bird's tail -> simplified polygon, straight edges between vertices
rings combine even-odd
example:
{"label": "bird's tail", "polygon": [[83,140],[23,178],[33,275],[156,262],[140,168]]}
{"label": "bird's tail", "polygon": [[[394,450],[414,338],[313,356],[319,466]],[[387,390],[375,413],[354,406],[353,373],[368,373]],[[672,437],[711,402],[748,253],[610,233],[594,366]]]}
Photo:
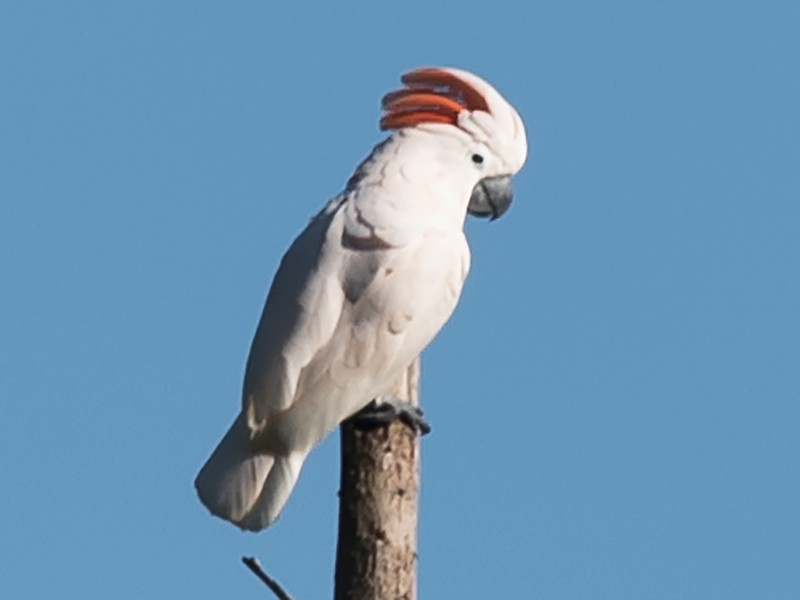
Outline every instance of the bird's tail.
{"label": "bird's tail", "polygon": [[258,531],[268,526],[277,519],[295,484],[306,456],[305,452],[279,456],[264,453],[255,454],[248,448],[249,432],[244,417],[240,414],[200,471],[195,481],[195,486],[202,502],[214,515],[229,521],[246,530]]}

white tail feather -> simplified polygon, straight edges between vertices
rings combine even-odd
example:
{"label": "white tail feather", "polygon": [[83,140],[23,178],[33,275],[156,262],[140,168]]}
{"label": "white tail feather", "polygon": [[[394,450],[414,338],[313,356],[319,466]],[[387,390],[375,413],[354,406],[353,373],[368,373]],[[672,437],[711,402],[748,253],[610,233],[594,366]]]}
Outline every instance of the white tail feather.
{"label": "white tail feather", "polygon": [[236,523],[239,527],[252,531],[260,531],[275,521],[280,514],[297,480],[306,455],[294,453],[288,456],[276,457],[267,477],[260,494],[246,516]]}
{"label": "white tail feather", "polygon": [[236,524],[243,529],[258,531],[266,527],[277,519],[296,482],[306,454],[294,454],[287,456],[275,456],[264,453],[254,454],[248,447],[249,433],[244,418],[240,414],[196,477],[195,484],[200,499],[212,514]]}

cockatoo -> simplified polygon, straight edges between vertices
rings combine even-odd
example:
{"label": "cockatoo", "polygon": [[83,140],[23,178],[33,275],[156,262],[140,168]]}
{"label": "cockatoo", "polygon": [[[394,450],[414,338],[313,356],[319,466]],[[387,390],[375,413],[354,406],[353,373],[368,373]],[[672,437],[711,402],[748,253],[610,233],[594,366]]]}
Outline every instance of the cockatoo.
{"label": "cockatoo", "polygon": [[211,512],[245,530],[258,531],[275,522],[286,502],[309,452],[336,426],[383,394],[429,343],[453,313],[470,266],[470,251],[462,228],[467,214],[497,218],[507,210],[512,200],[510,177],[521,169],[527,154],[526,132],[519,114],[492,86],[472,73],[452,68],[421,68],[402,75],[403,88],[383,96],[380,129],[391,132],[357,168],[345,187],[309,223],[284,255],[271,287],[251,348],[244,379],[241,411],[194,481],[201,500]]}

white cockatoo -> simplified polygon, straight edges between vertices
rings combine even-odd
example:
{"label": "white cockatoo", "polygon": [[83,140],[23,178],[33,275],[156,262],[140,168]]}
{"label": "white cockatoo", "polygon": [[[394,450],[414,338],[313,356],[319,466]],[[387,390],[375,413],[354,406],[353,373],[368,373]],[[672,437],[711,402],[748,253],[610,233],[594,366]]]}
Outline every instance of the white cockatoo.
{"label": "white cockatoo", "polygon": [[383,97],[380,129],[392,132],[357,169],[344,190],[314,217],[285,254],[276,273],[253,341],[245,373],[241,412],[199,473],[195,483],[199,497],[212,513],[246,530],[259,531],[275,521],[286,502],[308,453],[338,424],[383,395],[445,324],[457,304],[470,264],[470,251],[462,228],[467,214],[498,218],[511,203],[510,177],[521,169],[527,154],[526,133],[519,115],[490,84],[467,71],[449,68],[420,68],[402,76],[403,87]]}

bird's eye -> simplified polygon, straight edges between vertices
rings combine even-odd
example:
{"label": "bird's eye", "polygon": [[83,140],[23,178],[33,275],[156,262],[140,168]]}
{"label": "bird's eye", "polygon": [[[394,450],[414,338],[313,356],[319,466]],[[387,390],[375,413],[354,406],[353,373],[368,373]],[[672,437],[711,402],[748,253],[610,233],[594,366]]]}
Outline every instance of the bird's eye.
{"label": "bird's eye", "polygon": [[477,153],[472,155],[471,160],[472,158],[473,163],[478,164],[482,164],[484,160],[483,156]]}

